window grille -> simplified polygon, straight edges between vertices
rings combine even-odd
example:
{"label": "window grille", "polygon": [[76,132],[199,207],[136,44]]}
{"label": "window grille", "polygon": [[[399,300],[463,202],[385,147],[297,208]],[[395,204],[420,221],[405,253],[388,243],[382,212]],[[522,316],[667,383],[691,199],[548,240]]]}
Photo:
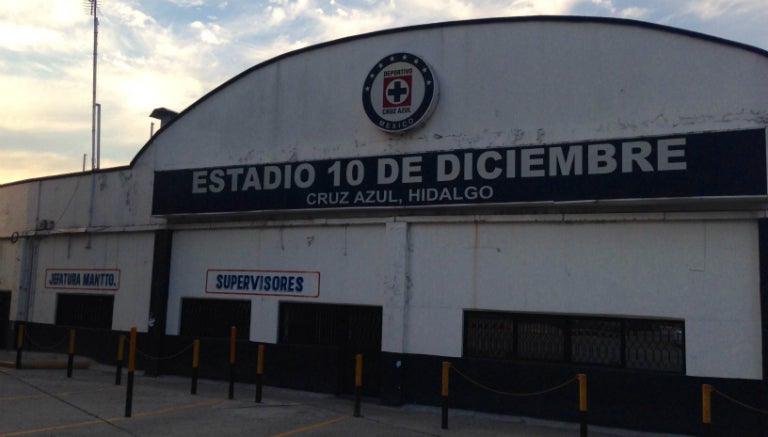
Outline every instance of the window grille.
{"label": "window grille", "polygon": [[653,322],[641,320],[627,322],[627,358],[626,363],[628,368],[639,369],[678,371],[684,358],[683,326],[681,322],[669,322],[661,321]]}
{"label": "window grille", "polygon": [[674,320],[557,315],[479,311],[472,310],[464,313],[464,356],[469,357],[597,365],[621,368],[681,373],[685,372],[684,322]]}
{"label": "window grille", "polygon": [[563,355],[565,342],[565,332],[563,320],[557,319],[540,318],[530,319],[522,318],[517,320],[518,326],[518,334],[517,338],[518,346],[518,358],[525,359],[547,361],[564,361]]}
{"label": "window grille", "polygon": [[496,358],[511,358],[515,356],[514,349],[515,344],[514,337],[514,324],[512,320],[508,320],[504,317],[499,317],[492,314],[482,317],[476,317],[468,319],[466,323],[465,346],[465,353],[470,355],[483,354],[487,357]]}
{"label": "window grille", "polygon": [[622,321],[598,319],[574,319],[571,323],[571,357],[573,362],[582,363],[590,363],[610,365],[622,365]]}

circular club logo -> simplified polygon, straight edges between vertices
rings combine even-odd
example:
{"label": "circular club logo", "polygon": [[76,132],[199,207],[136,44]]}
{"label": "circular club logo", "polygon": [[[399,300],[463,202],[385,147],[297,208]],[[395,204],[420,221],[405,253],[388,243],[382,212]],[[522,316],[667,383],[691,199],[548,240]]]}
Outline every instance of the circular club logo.
{"label": "circular club logo", "polygon": [[438,98],[438,87],[434,74],[428,65],[420,58],[408,53],[397,53],[388,56],[379,61],[372,69],[366,78],[363,89],[363,106],[368,117],[379,128],[388,132],[404,132],[412,128],[422,126],[434,111]]}

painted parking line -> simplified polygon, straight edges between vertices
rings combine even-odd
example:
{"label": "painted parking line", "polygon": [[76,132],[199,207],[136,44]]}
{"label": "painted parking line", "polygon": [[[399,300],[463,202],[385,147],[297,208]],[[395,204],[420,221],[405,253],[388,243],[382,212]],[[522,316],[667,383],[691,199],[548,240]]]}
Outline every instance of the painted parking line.
{"label": "painted parking line", "polygon": [[348,418],[352,416],[342,416],[314,424],[305,426],[284,432],[272,435],[271,437],[284,437],[315,429],[319,428],[335,423],[348,419]]}
{"label": "painted parking line", "polygon": [[0,397],[0,402],[5,401],[13,401],[29,399],[36,399],[48,397],[53,396],[57,397],[61,397],[82,394],[86,394],[109,391],[121,390],[121,387],[109,387],[107,388],[102,388],[90,390],[75,391],[71,391],[55,393],[45,393],[25,395],[10,396],[4,397]]}
{"label": "painted parking line", "polygon": [[[97,424],[108,424],[130,419],[125,417],[117,417],[113,418],[92,420],[52,426],[25,430],[22,430],[1,434],[0,437],[10,437],[56,431],[81,427]],[[201,402],[149,411],[133,415],[134,418],[151,416],[185,410],[195,408],[214,405],[223,402],[223,400],[212,400]]]}

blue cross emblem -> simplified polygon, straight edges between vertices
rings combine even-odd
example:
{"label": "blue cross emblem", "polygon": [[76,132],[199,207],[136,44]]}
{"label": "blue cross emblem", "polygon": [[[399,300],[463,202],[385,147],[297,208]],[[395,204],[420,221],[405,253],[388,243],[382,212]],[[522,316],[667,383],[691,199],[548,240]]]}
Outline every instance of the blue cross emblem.
{"label": "blue cross emblem", "polygon": [[403,96],[407,95],[409,91],[407,86],[403,86],[404,82],[400,80],[394,80],[387,91],[387,95],[391,98],[389,100],[395,103],[400,103]]}

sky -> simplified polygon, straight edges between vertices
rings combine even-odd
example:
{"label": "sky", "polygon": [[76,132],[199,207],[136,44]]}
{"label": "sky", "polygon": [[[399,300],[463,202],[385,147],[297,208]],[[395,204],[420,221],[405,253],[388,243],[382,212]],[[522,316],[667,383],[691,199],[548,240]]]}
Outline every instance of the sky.
{"label": "sky", "polygon": [[[99,0],[97,100],[101,105],[101,169],[128,164],[151,136],[151,110],[162,106],[179,112],[228,79],[261,62],[293,50],[357,34],[411,25],[479,18],[538,15],[571,15],[627,18],[696,31],[768,50],[768,9],[764,0],[304,0]],[[94,26],[89,10],[92,0],[0,0],[0,184],[46,176],[77,172],[91,166],[91,120]]]}

